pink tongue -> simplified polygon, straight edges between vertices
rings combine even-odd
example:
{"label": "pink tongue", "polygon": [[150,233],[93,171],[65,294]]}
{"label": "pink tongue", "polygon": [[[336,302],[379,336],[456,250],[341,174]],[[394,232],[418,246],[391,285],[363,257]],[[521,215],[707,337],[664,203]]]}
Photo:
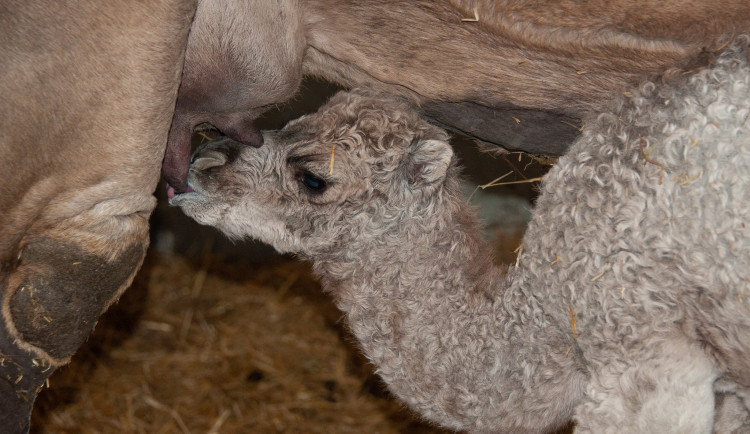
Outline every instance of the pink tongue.
{"label": "pink tongue", "polygon": [[[170,199],[174,198],[177,194],[175,190],[171,185],[167,184],[167,195],[168,199]],[[184,193],[188,193],[196,191],[193,189],[189,186],[188,185]]]}

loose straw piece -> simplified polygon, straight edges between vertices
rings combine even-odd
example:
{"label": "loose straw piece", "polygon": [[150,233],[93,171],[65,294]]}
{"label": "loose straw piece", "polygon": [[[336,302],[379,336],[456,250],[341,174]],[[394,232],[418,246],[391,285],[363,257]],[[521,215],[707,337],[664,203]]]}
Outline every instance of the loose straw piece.
{"label": "loose straw piece", "polygon": [[330,163],[329,168],[329,174],[332,175],[333,175],[334,166],[335,156],[335,143],[332,147]]}
{"label": "loose straw piece", "polygon": [[211,141],[213,139],[210,137],[202,131],[197,131],[196,134],[202,138],[201,143],[203,143],[207,141]]}
{"label": "loose straw piece", "polygon": [[478,13],[476,8],[473,9],[474,15],[474,17],[472,18],[463,18],[462,17],[461,22],[478,22],[479,20]]}
{"label": "loose straw piece", "polygon": [[483,188],[499,186],[517,184],[539,182],[543,180],[543,177],[536,177],[536,178],[514,181],[505,182],[489,184],[479,187]]}
{"label": "loose straw piece", "polygon": [[500,181],[514,172],[512,171],[509,172],[491,181],[490,183],[478,186],[478,188],[485,189],[492,186],[496,183]]}
{"label": "loose straw piece", "polygon": [[165,405],[150,396],[144,396],[143,399],[144,403],[153,408],[163,411],[172,417],[172,418],[181,430],[186,434],[190,434],[190,431],[185,424],[180,415],[176,410]]}
{"label": "loose straw piece", "polygon": [[600,278],[605,274],[605,268],[603,267],[600,273],[595,276],[589,280],[591,281],[589,282],[594,282]]}
{"label": "loose straw piece", "polygon": [[641,154],[645,160],[649,163],[659,167],[660,169],[659,181],[658,184],[661,185],[663,181],[664,167],[662,164],[655,161],[647,156],[645,152],[644,144],[644,140],[642,136],[639,139],[639,143]]}
{"label": "loose straw piece", "polygon": [[681,181],[680,185],[683,186],[697,179],[701,176],[701,173],[698,174],[682,181]]}
{"label": "loose straw piece", "polygon": [[585,124],[579,127],[569,122],[565,121],[559,121],[562,123],[570,126],[574,128],[580,132],[583,132],[586,127]]}
{"label": "loose straw piece", "polygon": [[576,332],[576,323],[577,319],[576,318],[576,314],[573,310],[572,306],[569,305],[569,309],[571,320],[571,327],[574,340],[577,340],[580,335],[581,334]]}
{"label": "loose straw piece", "polygon": [[520,257],[523,251],[524,244],[522,242],[513,252],[513,253],[517,253],[516,262],[515,260],[515,265],[516,269],[519,265],[520,259]]}
{"label": "loose straw piece", "polygon": [[209,434],[218,434],[220,431],[221,426],[226,422],[230,415],[230,410],[226,409],[225,409],[209,430]]}
{"label": "loose straw piece", "polygon": [[685,173],[680,173],[680,174],[676,176],[669,181],[674,182],[675,182],[685,177],[687,177],[687,174]]}
{"label": "loose straw piece", "polygon": [[717,51],[721,51],[725,48],[734,40],[735,34],[733,31],[729,39],[724,43],[715,50]]}
{"label": "loose straw piece", "polygon": [[480,188],[483,190],[491,186],[492,186],[492,184],[497,182],[503,179],[513,173],[512,171],[509,172],[493,180],[489,183],[484,185],[478,185],[471,194],[468,199],[470,203],[472,199],[475,194]]}

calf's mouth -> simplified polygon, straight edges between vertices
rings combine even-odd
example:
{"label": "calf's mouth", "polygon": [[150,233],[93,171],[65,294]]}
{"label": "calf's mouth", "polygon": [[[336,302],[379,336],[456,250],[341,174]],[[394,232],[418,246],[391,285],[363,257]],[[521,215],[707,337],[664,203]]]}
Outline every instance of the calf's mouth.
{"label": "calf's mouth", "polygon": [[201,145],[195,150],[190,159],[190,164],[186,181],[186,189],[182,192],[176,191],[172,186],[168,185],[167,190],[168,199],[174,204],[172,199],[190,193],[195,193],[206,195],[205,189],[200,184],[199,179],[205,177],[212,178],[211,173],[221,167],[234,161],[238,156],[244,144],[235,141],[227,137],[220,137],[220,138],[212,140]]}
{"label": "calf's mouth", "polygon": [[259,147],[263,145],[263,134],[254,126],[252,117],[244,115],[231,116],[227,118],[215,118],[211,117],[205,118],[195,115],[186,114],[176,110],[167,140],[167,145],[162,166],[162,177],[166,180],[168,197],[172,198],[176,194],[188,192],[187,178],[190,162],[191,139],[194,131],[206,130],[205,133],[210,137],[216,134],[223,134],[241,144],[246,146]]}

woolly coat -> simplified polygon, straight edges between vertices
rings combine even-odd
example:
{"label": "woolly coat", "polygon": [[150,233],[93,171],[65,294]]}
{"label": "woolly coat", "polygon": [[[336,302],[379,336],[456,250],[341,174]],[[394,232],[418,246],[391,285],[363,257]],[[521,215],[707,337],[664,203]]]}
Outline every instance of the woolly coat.
{"label": "woolly coat", "polygon": [[317,113],[291,123],[280,132],[266,133],[266,145],[256,150],[227,140],[205,144],[196,154],[189,180],[194,192],[176,196],[171,202],[202,223],[214,225],[233,237],[254,237],[311,260],[365,352],[393,392],[421,416],[450,428],[478,432],[537,432],[554,429],[574,418],[579,432],[746,432],[750,427],[750,219],[750,77],[745,50],[749,39],[741,37],[723,51],[713,66],[662,82],[648,83],[623,95],[612,110],[588,121],[581,137],[545,178],[516,264],[505,273],[493,266],[474,211],[459,194],[456,163],[444,132],[422,121],[406,103],[382,100],[366,90],[339,94]]}
{"label": "woolly coat", "polygon": [[[681,432],[709,432],[713,401],[712,384],[719,391],[739,389],[746,408],[750,403],[750,172],[750,77],[745,50],[749,40],[741,38],[710,67],[694,73],[678,83],[662,84],[648,83],[625,95],[617,108],[590,121],[573,147],[547,175],[524,241],[519,267],[512,269],[508,277],[511,290],[544,299],[544,309],[576,334],[576,348],[580,348],[590,376],[584,403],[575,410],[580,431],[604,432],[615,428],[623,432]],[[749,420],[726,421],[736,429]]]}

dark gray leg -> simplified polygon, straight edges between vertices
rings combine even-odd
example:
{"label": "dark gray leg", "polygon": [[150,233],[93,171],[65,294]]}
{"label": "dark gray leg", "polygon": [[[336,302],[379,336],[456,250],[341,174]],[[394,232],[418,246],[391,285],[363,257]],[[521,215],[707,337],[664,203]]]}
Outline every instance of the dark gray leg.
{"label": "dark gray leg", "polygon": [[92,331],[99,317],[130,283],[145,256],[146,242],[129,244],[111,259],[92,255],[74,244],[43,238],[26,245],[13,269],[0,287],[3,301],[2,316],[0,323],[0,425],[9,433],[23,433],[28,431],[31,408],[38,391],[55,368],[66,363]]}

